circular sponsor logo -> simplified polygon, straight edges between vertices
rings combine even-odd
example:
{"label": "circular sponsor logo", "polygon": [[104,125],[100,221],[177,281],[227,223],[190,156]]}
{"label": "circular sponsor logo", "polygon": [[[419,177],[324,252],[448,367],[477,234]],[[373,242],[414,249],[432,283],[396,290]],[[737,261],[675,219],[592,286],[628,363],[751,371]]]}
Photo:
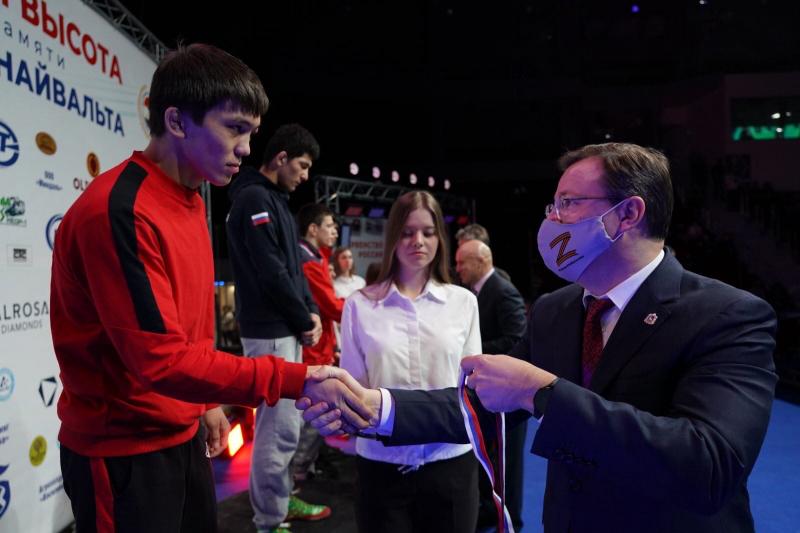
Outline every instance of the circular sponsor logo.
{"label": "circular sponsor logo", "polygon": [[14,390],[15,382],[13,373],[10,369],[6,368],[0,368],[0,401],[8,400],[12,394]]}
{"label": "circular sponsor logo", "polygon": [[51,217],[48,221],[46,227],[46,237],[47,243],[50,249],[53,250],[54,244],[55,234],[63,218],[63,214],[56,214]]}
{"label": "circular sponsor logo", "polygon": [[19,144],[15,134],[8,125],[1,121],[0,122],[0,166],[11,166],[16,162],[19,156]]}
{"label": "circular sponsor logo", "polygon": [[33,466],[38,466],[42,464],[46,456],[47,450],[47,440],[41,435],[34,438],[29,450],[29,457],[30,461]]}
{"label": "circular sponsor logo", "polygon": [[100,164],[98,156],[95,153],[91,152],[87,156],[87,169],[89,173],[92,177],[98,176],[100,172]]}
{"label": "circular sponsor logo", "polygon": [[137,100],[137,109],[140,125],[147,139],[150,137],[150,130],[148,125],[149,115],[149,86],[144,85],[140,88]]}
{"label": "circular sponsor logo", "polygon": [[35,139],[37,147],[46,155],[53,155],[57,150],[57,146],[55,141],[52,136],[45,132],[40,132],[36,135]]}

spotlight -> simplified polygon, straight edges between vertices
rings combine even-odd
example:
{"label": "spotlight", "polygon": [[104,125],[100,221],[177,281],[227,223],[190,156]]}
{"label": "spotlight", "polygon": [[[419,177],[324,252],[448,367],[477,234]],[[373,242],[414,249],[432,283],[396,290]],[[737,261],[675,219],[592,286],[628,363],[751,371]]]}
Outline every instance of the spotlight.
{"label": "spotlight", "polygon": [[445,190],[449,190],[451,186],[450,180],[449,179],[445,179],[443,183],[444,188]]}
{"label": "spotlight", "polygon": [[399,172],[395,170],[394,169],[391,173],[391,178],[392,182],[399,182],[400,178]]}
{"label": "spotlight", "polygon": [[418,180],[417,175],[413,173],[412,172],[409,176],[409,180],[410,184],[415,185],[417,184]]}
{"label": "spotlight", "polygon": [[433,187],[435,186],[435,180],[433,176],[429,176],[428,179],[428,186],[432,188]]}
{"label": "spotlight", "polygon": [[358,165],[354,162],[351,162],[349,166],[349,171],[351,175],[357,175],[359,171],[359,169]]}
{"label": "spotlight", "polygon": [[379,179],[381,175],[381,173],[379,167],[375,166],[373,166],[372,169],[372,177],[376,179]]}
{"label": "spotlight", "polygon": [[771,116],[772,119],[777,119],[781,118],[781,113],[779,112],[775,112],[777,113],[773,113]]}
{"label": "spotlight", "polygon": [[640,9],[638,5],[637,4],[633,4],[631,7],[631,12],[635,14],[639,13]]}

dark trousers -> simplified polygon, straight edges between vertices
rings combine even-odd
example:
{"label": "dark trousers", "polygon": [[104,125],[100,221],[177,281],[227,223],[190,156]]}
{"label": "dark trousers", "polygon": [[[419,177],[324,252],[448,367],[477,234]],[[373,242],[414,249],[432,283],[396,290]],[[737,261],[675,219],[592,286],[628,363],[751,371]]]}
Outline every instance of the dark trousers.
{"label": "dark trousers", "polygon": [[173,533],[186,532],[215,533],[217,529],[215,490],[210,461],[207,456],[202,427],[192,440],[176,446],[140,455],[100,458],[86,457],[61,446],[61,467],[65,490],[69,498],[76,521],[76,533]]}
{"label": "dark trousers", "polygon": [[418,469],[404,474],[397,470],[399,465],[369,460],[361,457],[357,457],[358,482],[356,512],[359,531],[363,533],[415,533],[419,532],[444,533],[461,533],[474,531],[477,518],[478,490],[478,463],[473,453],[469,452],[454,458],[425,464]]}
{"label": "dark trousers", "polygon": [[[505,441],[506,478],[505,480],[506,506],[516,531],[521,531],[523,526],[522,517],[523,493],[524,457],[526,452],[524,448],[527,430],[527,421],[524,421],[510,429],[506,428]],[[481,470],[479,481],[479,489],[480,497],[478,523],[478,531],[498,524],[498,518],[492,495],[492,487],[487,475]]]}

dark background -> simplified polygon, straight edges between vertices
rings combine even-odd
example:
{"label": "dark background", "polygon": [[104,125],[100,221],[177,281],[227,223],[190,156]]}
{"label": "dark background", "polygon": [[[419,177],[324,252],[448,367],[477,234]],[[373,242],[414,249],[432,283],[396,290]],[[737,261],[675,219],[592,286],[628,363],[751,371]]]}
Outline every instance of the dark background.
{"label": "dark background", "polygon": [[[669,242],[685,266],[765,296],[781,314],[784,332],[799,330],[800,238],[796,229],[800,180],[791,153],[800,153],[799,140],[782,140],[731,147],[727,75],[747,73],[738,96],[800,96],[783,75],[800,70],[800,7],[796,1],[666,0],[662,1],[514,0],[493,2],[429,1],[378,2],[365,0],[258,2],[232,0],[210,4],[180,0],[156,5],[145,0],[122,0],[124,6],[170,48],[178,42],[208,42],[235,54],[259,73],[271,102],[249,162],[257,165],[268,137],[281,123],[300,122],[319,139],[323,153],[311,172],[348,177],[349,162],[358,162],[363,176],[376,164],[385,176],[397,169],[408,186],[408,173],[451,180],[453,193],[476,199],[476,220],[489,229],[496,263],[505,268],[528,301],[561,283],[542,267],[535,245],[536,232],[559,175],[554,161],[567,149],[594,142],[629,141],[662,149],[672,160],[677,204]],[[213,192],[214,225],[219,236],[228,206],[224,189]],[[312,185],[306,183],[292,198],[293,207],[313,199]],[[779,348],[798,352],[797,334],[781,338]],[[214,249],[223,262],[227,252],[221,240]],[[753,248],[749,242],[769,240],[767,248]],[[778,75],[765,88],[765,73]],[[763,175],[763,160],[774,162]]]}

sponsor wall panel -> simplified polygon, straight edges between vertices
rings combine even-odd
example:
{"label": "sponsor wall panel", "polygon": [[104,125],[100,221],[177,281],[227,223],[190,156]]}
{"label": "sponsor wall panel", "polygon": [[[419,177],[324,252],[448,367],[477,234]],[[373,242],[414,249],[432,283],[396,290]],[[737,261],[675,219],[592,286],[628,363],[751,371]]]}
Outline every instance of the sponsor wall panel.
{"label": "sponsor wall panel", "polygon": [[49,286],[53,236],[64,213],[96,176],[146,145],[145,108],[148,85],[156,64],[126,37],[79,0],[0,0],[0,271],[3,279],[0,294],[0,507],[0,532],[34,532],[59,531],[73,519],[61,480],[56,405],[62,387],[50,337]]}
{"label": "sponsor wall panel", "polygon": [[353,254],[355,271],[360,277],[365,277],[366,271],[370,263],[375,262],[381,262],[383,255],[385,219],[380,219],[363,217],[349,219],[349,224],[351,227],[350,247]]}

